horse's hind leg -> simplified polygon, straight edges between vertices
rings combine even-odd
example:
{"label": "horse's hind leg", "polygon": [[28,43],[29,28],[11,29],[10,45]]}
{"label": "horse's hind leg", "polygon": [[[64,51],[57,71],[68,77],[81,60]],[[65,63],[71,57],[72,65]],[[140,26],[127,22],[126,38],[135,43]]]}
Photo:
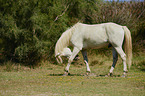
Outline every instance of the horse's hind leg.
{"label": "horse's hind leg", "polygon": [[67,67],[65,69],[65,74],[63,75],[68,75],[70,64],[71,66],[71,63],[80,50],[76,47],[74,47],[73,52],[68,61]]}
{"label": "horse's hind leg", "polygon": [[110,70],[108,75],[110,75],[111,76],[115,67],[116,63],[118,59],[118,54],[114,47],[112,47],[113,60],[113,63]]}
{"label": "horse's hind leg", "polygon": [[128,70],[127,71],[126,59],[126,55],[123,50],[122,47],[115,47],[116,50],[121,57],[123,62],[123,67],[124,65],[123,72],[124,72],[123,77],[125,77]]}
{"label": "horse's hind leg", "polygon": [[87,55],[87,51],[85,50],[83,50],[81,51],[84,59],[85,65],[86,63],[87,73],[88,73],[92,72],[91,71],[89,67]]}

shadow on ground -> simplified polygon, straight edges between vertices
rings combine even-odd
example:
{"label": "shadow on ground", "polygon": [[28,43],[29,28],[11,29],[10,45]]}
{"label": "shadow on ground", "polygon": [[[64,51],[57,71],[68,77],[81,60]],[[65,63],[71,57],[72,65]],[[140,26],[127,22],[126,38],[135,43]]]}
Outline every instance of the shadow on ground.
{"label": "shadow on ground", "polygon": [[[93,73],[89,73],[91,74],[86,75],[88,74],[68,74],[68,76],[86,76],[99,77],[122,77],[119,75],[115,75],[109,76],[106,74],[101,75],[97,75]],[[48,76],[63,76],[63,74],[48,74]]]}

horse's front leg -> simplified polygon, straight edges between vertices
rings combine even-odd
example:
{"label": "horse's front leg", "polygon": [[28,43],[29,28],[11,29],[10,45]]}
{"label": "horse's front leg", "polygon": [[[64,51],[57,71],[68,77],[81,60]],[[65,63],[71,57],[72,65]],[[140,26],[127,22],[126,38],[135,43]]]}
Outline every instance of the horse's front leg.
{"label": "horse's front leg", "polygon": [[85,50],[83,50],[81,51],[84,59],[85,65],[86,63],[86,67],[87,71],[86,69],[87,72],[87,74],[92,72],[91,71],[89,67],[87,55],[87,51]]}
{"label": "horse's front leg", "polygon": [[68,61],[67,68],[66,66],[64,76],[68,75],[70,66],[73,60],[80,50],[76,47],[74,47],[72,54],[69,59]]}

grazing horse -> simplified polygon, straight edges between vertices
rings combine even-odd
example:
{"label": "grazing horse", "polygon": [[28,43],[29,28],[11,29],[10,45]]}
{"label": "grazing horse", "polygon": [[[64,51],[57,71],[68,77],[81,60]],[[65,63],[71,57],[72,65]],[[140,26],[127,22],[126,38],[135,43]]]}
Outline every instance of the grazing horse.
{"label": "grazing horse", "polygon": [[[101,48],[105,46],[111,45],[112,47],[113,59],[113,63],[111,68],[109,72],[109,76],[110,75],[112,74],[115,67],[116,63],[118,59],[118,53],[122,59],[124,68],[123,69],[123,76],[125,76],[127,72],[126,58],[127,56],[128,65],[129,69],[131,67],[132,51],[132,43],[131,34],[129,30],[126,26],[122,26],[114,23],[109,22],[111,23],[106,23],[90,25],[81,23],[78,23],[73,26],[64,32],[59,39],[56,44],[55,49],[55,56],[58,62],[61,63],[62,63],[61,55],[62,56],[68,56],[69,58],[67,66],[65,69],[65,75],[68,75],[70,64],[71,66],[71,63],[77,54],[81,51],[87,68],[87,72],[91,72],[88,62],[87,53],[86,49],[91,48],[97,48],[95,49]],[[126,54],[124,52],[122,48],[123,43],[124,41],[124,43]],[[67,47],[69,46],[73,46],[73,52]]]}

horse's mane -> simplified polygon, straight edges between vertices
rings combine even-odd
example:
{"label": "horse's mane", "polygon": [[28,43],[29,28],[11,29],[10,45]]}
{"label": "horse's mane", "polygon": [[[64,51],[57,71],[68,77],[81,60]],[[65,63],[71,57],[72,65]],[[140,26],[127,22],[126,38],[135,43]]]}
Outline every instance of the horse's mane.
{"label": "horse's mane", "polygon": [[79,23],[80,22],[77,23],[73,26],[64,32],[59,39],[56,44],[55,49],[55,56],[59,55],[59,52],[60,54],[63,50],[65,48],[70,45],[70,40],[75,29]]}

